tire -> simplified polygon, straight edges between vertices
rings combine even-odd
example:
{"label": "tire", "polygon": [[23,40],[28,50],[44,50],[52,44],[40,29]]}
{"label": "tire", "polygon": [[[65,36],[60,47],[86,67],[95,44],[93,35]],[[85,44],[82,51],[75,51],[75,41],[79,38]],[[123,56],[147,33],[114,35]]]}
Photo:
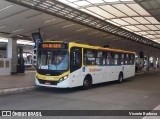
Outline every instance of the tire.
{"label": "tire", "polygon": [[118,83],[122,83],[123,81],[123,73],[120,73],[118,77]]}
{"label": "tire", "polygon": [[91,81],[90,77],[86,77],[83,82],[83,84],[82,88],[85,90],[90,89],[92,86],[92,79]]}

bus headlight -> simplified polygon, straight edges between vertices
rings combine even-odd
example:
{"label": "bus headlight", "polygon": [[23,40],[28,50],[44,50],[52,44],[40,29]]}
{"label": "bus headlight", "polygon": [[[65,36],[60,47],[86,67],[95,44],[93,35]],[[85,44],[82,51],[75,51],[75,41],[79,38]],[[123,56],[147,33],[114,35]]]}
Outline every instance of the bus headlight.
{"label": "bus headlight", "polygon": [[59,79],[59,82],[61,82],[68,78],[68,75],[65,76]]}

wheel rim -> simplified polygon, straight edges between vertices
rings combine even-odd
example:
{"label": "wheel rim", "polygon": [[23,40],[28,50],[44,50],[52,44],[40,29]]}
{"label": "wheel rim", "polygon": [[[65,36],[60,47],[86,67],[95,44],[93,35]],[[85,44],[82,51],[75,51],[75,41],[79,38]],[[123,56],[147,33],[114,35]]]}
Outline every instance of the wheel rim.
{"label": "wheel rim", "polygon": [[84,86],[89,86],[89,81],[87,80],[84,81]]}
{"label": "wheel rim", "polygon": [[121,75],[119,78],[120,83],[121,82],[122,82],[123,79]]}

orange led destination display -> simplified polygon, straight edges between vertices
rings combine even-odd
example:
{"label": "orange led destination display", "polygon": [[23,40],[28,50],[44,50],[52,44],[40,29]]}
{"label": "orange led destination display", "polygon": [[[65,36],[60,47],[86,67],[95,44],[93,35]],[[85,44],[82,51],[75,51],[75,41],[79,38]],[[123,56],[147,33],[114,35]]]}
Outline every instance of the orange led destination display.
{"label": "orange led destination display", "polygon": [[44,48],[63,48],[62,45],[63,44],[41,44],[41,47]]}

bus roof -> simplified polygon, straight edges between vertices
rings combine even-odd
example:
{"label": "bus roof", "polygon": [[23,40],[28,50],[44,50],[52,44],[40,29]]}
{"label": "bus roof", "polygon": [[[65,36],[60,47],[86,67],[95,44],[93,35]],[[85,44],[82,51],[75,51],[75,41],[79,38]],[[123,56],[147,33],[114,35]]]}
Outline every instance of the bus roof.
{"label": "bus roof", "polygon": [[118,49],[110,48],[106,48],[98,46],[94,46],[86,44],[81,44],[73,42],[69,42],[69,44],[73,45],[71,46],[76,46],[86,48],[95,49],[105,51],[115,52],[124,53],[135,54],[135,52],[122,50]]}
{"label": "bus roof", "polygon": [[71,45],[69,46],[74,46],[86,48],[95,49],[105,51],[115,52],[124,53],[135,54],[135,52],[118,49],[112,48],[106,48],[98,46],[94,46],[87,44],[83,44],[72,42],[56,41],[44,41],[44,43],[48,43],[46,42],[50,43],[48,42],[53,43],[67,43]]}

